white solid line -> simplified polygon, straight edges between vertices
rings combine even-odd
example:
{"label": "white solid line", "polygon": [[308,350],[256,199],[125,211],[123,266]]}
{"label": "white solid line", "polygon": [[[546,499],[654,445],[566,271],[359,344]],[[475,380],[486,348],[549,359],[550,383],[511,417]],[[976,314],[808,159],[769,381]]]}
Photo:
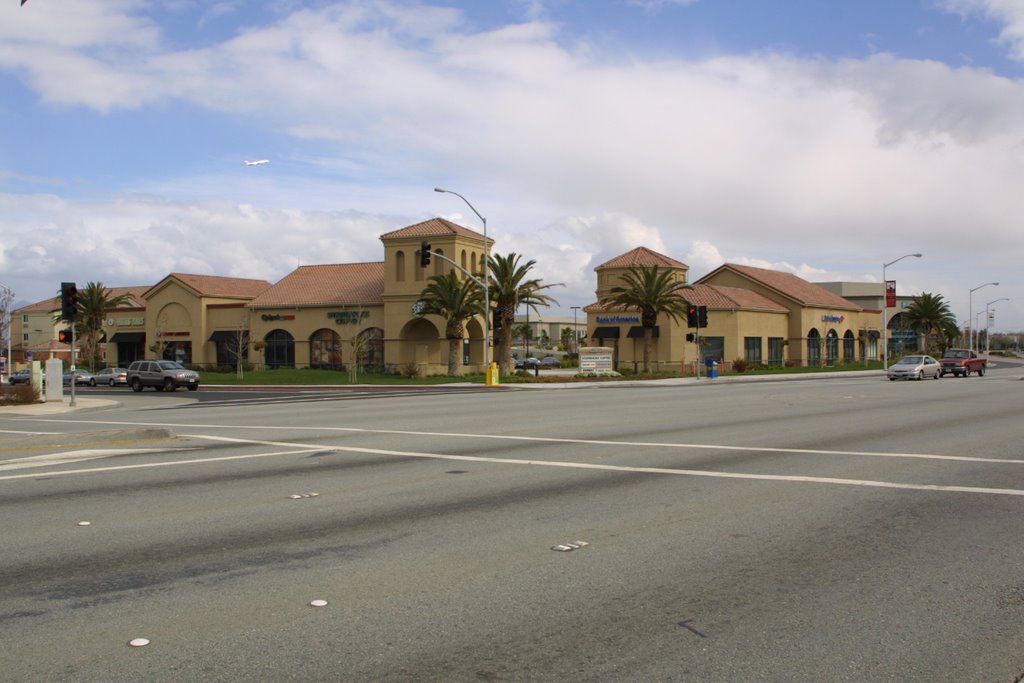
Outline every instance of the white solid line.
{"label": "white solid line", "polygon": [[457,461],[606,471],[707,477],[714,478],[825,484],[892,489],[1018,496],[1024,496],[1024,490],[976,487],[915,484],[879,481],[785,475],[752,474],[679,469],[608,465],[553,461],[515,459],[423,453],[417,452],[338,446],[311,448],[306,444],[221,437],[202,435],[185,435],[185,437],[233,443],[295,448],[288,451],[153,463],[18,475],[0,476],[0,481],[33,477],[45,477],[193,464],[200,464],[298,454],[312,452],[333,451]]}
{"label": "white solid line", "polygon": [[[679,449],[714,450],[769,453],[916,459],[1020,465],[1024,465],[1024,459],[1016,459],[912,453],[893,453],[869,451],[857,451],[726,445],[709,444],[626,441],[511,435],[394,430],[344,427],[304,427],[261,425],[244,425],[128,422],[118,421],[87,421],[91,424],[125,425],[176,428],[271,430],[293,429],[308,432],[317,431],[438,437],[524,441],[544,443],[561,443],[587,445],[606,445],[624,447],[641,447]],[[57,420],[45,419],[39,421],[70,422],[87,422],[83,420]]]}

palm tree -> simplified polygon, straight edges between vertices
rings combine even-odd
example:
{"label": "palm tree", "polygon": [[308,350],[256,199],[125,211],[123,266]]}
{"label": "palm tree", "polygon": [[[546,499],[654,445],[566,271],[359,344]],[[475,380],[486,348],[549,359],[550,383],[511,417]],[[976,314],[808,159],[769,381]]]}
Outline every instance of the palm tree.
{"label": "palm tree", "polygon": [[428,284],[422,292],[418,304],[418,310],[423,314],[435,314],[446,318],[445,335],[449,342],[448,360],[448,376],[458,376],[461,356],[460,347],[464,338],[465,322],[474,316],[483,313],[483,292],[471,279],[460,280],[454,270],[446,274],[430,276]]}
{"label": "palm tree", "polygon": [[651,349],[653,345],[653,332],[659,316],[663,314],[678,322],[681,317],[685,317],[688,303],[678,292],[679,283],[675,278],[675,271],[654,266],[633,266],[622,277],[623,286],[612,287],[610,296],[602,299],[601,304],[639,310],[644,334],[643,353],[643,371],[649,374]]}
{"label": "palm tree", "polygon": [[941,295],[924,293],[915,297],[903,313],[904,323],[920,335],[927,337],[933,336],[937,337],[940,352],[944,351],[956,338],[959,334],[957,322],[947,303]]}
{"label": "palm tree", "polygon": [[[85,340],[84,346],[90,363],[90,370],[95,370],[95,365],[98,355],[98,341],[106,315],[106,311],[131,302],[131,298],[125,294],[112,297],[111,292],[100,282],[90,282],[82,289],[78,290],[77,318],[75,322],[75,335]],[[64,318],[58,316],[58,321]]]}
{"label": "palm tree", "polygon": [[533,259],[520,265],[521,255],[511,252],[507,256],[493,255],[488,259],[490,300],[494,309],[495,321],[494,328],[500,348],[498,361],[501,375],[505,375],[513,373],[512,342],[515,314],[520,304],[524,304],[536,312],[538,306],[547,306],[558,301],[541,292],[561,283],[541,284],[540,279],[527,279],[528,273],[536,263]]}

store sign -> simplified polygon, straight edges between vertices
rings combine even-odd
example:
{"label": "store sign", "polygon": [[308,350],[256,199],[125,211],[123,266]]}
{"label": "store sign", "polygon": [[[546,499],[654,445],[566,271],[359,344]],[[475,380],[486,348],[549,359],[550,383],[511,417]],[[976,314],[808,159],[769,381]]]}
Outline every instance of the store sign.
{"label": "store sign", "polygon": [[612,371],[612,363],[613,349],[610,347],[581,347],[579,351],[580,370],[582,373],[595,372]]}
{"label": "store sign", "polygon": [[340,312],[328,312],[326,316],[330,319],[334,319],[336,324],[340,325],[345,324],[355,324],[368,317],[370,313],[367,311],[344,311]]}
{"label": "store sign", "polygon": [[624,315],[602,316],[598,315],[596,318],[597,323],[602,324],[637,324],[641,323],[641,319],[639,315]]}
{"label": "store sign", "polygon": [[104,321],[106,326],[142,326],[146,323],[144,317],[127,317],[125,318],[108,318]]}
{"label": "store sign", "polygon": [[845,319],[845,317],[841,315],[830,314],[826,314],[822,316],[822,322],[827,322],[842,323]]}
{"label": "store sign", "polygon": [[284,315],[280,314],[264,314],[260,317],[264,321],[287,321],[294,320],[295,316],[292,314],[288,314]]}

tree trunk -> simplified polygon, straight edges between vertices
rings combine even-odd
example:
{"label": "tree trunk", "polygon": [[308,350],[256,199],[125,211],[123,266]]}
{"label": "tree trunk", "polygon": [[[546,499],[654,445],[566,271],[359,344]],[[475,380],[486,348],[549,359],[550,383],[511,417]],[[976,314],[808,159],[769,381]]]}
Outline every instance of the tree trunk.
{"label": "tree trunk", "polygon": [[645,374],[650,374],[650,363],[651,347],[653,339],[653,327],[645,327],[643,329],[644,334],[643,349],[643,370]]}

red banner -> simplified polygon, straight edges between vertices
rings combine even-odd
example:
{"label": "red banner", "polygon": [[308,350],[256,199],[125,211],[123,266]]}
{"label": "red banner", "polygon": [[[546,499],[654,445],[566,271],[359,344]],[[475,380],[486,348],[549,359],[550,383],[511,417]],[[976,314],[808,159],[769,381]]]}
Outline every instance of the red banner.
{"label": "red banner", "polygon": [[885,281],[886,291],[886,308],[897,306],[896,297],[896,285],[895,281]]}

